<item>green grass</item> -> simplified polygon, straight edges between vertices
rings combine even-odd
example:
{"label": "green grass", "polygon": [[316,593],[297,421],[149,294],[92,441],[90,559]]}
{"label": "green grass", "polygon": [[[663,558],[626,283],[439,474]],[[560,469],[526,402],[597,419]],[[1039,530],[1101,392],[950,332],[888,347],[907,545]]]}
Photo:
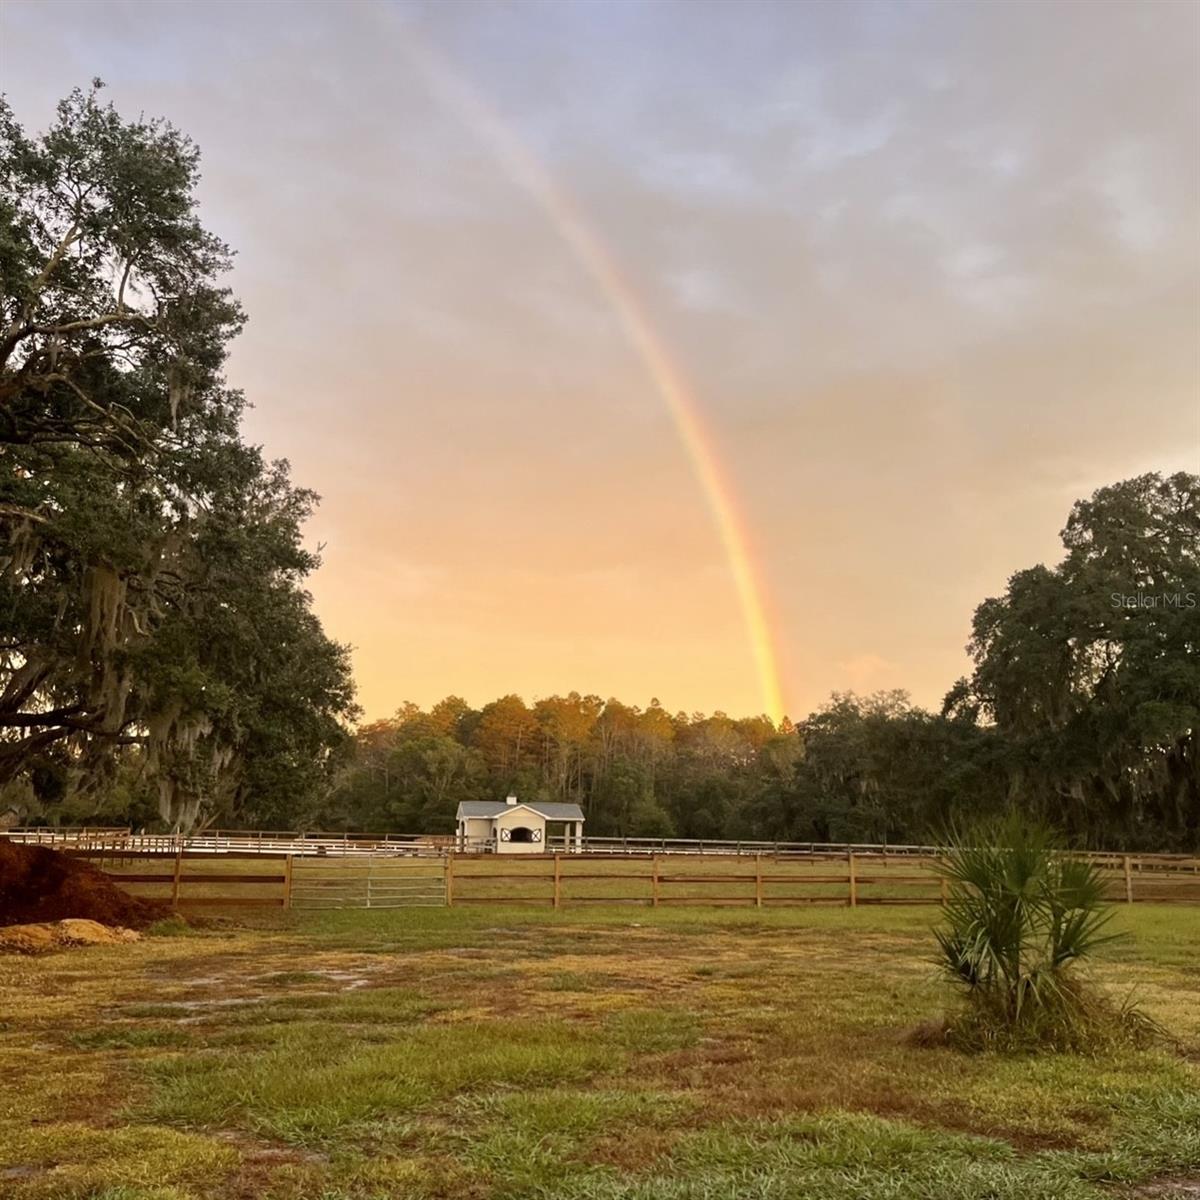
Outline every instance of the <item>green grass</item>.
{"label": "green grass", "polygon": [[931,909],[469,908],[263,916],[260,928],[222,927],[33,959],[0,960],[0,1195],[15,1200],[509,1200],[801,1200],[1110,1200],[1149,1180],[1200,1177],[1200,911],[1135,905],[1115,917],[1130,938],[1104,952],[1093,973],[1097,984],[1118,997],[1130,991],[1177,1038],[1178,1048],[1012,1057],[918,1048],[905,1035],[922,1020],[941,1016],[950,997],[932,966]]}
{"label": "green grass", "polygon": [[313,1029],[303,1024],[259,1053],[221,1056],[182,1056],[161,1065],[155,1073],[157,1087],[145,1115],[161,1122],[188,1126],[241,1127],[290,1141],[324,1144],[344,1132],[430,1107],[437,1100],[477,1086],[531,1087],[586,1078],[602,1067],[607,1054],[596,1036],[582,1037],[560,1021],[494,1022],[485,1038],[471,1025],[416,1026],[383,1043],[365,1044],[332,1021],[317,1038]]}
{"label": "green grass", "polygon": [[189,1038],[185,1031],[175,1028],[126,1026],[102,1027],[81,1030],[70,1034],[66,1040],[72,1047],[93,1050],[134,1049],[184,1046],[188,1044]]}

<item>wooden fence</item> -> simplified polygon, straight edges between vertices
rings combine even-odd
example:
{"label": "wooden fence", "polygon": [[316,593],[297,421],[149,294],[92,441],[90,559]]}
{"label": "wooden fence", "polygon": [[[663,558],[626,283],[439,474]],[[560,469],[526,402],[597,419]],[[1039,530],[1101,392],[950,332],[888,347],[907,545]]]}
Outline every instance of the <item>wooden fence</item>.
{"label": "wooden fence", "polygon": [[132,894],[165,901],[175,910],[208,907],[306,909],[335,908],[384,908],[417,905],[445,905],[448,859],[396,859],[382,856],[326,859],[292,855],[228,854],[218,856],[203,852],[179,851],[168,857],[157,851],[123,849],[70,851],[100,867],[108,876]]}
{"label": "wooden fence", "polygon": [[[947,886],[936,870],[936,856],[849,850],[798,855],[755,854],[752,864],[717,865],[711,859],[664,856],[618,860],[608,855],[555,855],[514,861],[514,856],[452,856],[448,859],[447,902],[451,904],[535,904],[557,908],[579,904],[597,904],[780,907],[803,905],[938,905],[946,899]],[[1200,903],[1200,860],[1166,856],[1102,856],[1097,859],[1110,901]]]}
{"label": "wooden fence", "polygon": [[[475,855],[446,854],[435,859],[362,856],[320,858],[305,855],[179,851],[169,856],[150,850],[73,850],[101,867],[132,893],[165,900],[178,909],[211,907],[309,909],[461,905],[536,905],[558,908],[581,905],[707,906],[780,907],[803,906],[938,905],[946,895],[933,856],[854,851],[772,855],[760,852],[751,859],[666,855],[616,857],[609,854]],[[1110,899],[1120,902],[1200,903],[1200,861],[1170,856],[1110,856],[1099,861]]]}
{"label": "wooden fence", "polygon": [[290,856],[264,859],[256,855],[252,861],[237,855],[214,856],[180,851],[170,857],[154,851],[79,850],[71,852],[92,862],[125,890],[137,896],[166,901],[176,910],[209,907],[290,908],[294,862]]}

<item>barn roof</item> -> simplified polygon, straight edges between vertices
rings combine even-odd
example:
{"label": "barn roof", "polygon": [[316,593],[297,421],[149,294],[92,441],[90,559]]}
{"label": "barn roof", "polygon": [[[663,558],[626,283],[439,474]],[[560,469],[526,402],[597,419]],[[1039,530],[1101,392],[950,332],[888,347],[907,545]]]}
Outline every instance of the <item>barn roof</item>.
{"label": "barn roof", "polygon": [[517,806],[508,805],[505,801],[470,801],[460,802],[457,812],[458,819],[473,817],[493,818],[513,807],[523,807],[537,813],[548,820],[582,821],[586,817],[578,804],[521,801]]}

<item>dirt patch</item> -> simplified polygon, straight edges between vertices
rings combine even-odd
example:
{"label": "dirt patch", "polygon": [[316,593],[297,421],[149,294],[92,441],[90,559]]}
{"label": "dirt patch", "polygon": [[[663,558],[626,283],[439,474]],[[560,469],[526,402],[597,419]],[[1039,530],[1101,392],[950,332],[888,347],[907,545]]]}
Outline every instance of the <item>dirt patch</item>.
{"label": "dirt patch", "polygon": [[213,1135],[217,1140],[233,1146],[241,1155],[244,1163],[281,1163],[285,1164],[304,1163],[323,1164],[329,1162],[329,1156],[323,1153],[281,1144],[273,1144],[256,1140],[236,1130],[220,1130]]}
{"label": "dirt patch", "polygon": [[678,1130],[636,1129],[627,1131],[620,1136],[605,1135],[595,1140],[588,1150],[585,1161],[590,1165],[601,1165],[615,1167],[623,1171],[647,1171],[669,1156],[678,1141],[680,1135]]}
{"label": "dirt patch", "polygon": [[924,1049],[937,1048],[944,1048],[950,1045],[949,1024],[945,1018],[925,1019],[901,1034],[900,1040],[905,1044]]}
{"label": "dirt patch", "polygon": [[281,1168],[322,1168],[329,1162],[325,1156],[300,1150],[291,1150],[269,1147],[250,1147],[218,1133],[219,1140],[233,1142],[242,1155],[241,1163],[233,1176],[223,1181],[221,1195],[229,1200],[257,1200],[267,1193]]}
{"label": "dirt patch", "polygon": [[1143,1200],[1193,1200],[1200,1197],[1200,1178],[1157,1181],[1135,1189],[1127,1194],[1132,1197],[1137,1197]]}
{"label": "dirt patch", "polygon": [[106,926],[88,919],[67,919],[55,922],[13,925],[0,927],[0,953],[39,954],[59,949],[93,945],[110,945],[140,940],[140,934],[130,929]]}
{"label": "dirt patch", "polygon": [[0,927],[77,918],[112,927],[142,928],[169,915],[169,907],[161,902],[134,897],[121,890],[99,869],[84,861],[45,847],[16,844],[0,838]]}

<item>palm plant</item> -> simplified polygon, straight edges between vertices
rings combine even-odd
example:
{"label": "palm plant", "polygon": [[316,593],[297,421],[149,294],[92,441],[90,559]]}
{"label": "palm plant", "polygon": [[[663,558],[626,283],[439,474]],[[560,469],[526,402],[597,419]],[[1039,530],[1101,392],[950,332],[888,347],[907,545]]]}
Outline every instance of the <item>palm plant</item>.
{"label": "palm plant", "polygon": [[1015,813],[1001,820],[948,835],[938,870],[946,885],[945,924],[934,932],[939,946],[938,962],[944,973],[964,990],[968,1002],[965,1014],[949,1028],[955,1041],[981,1048],[1033,1043],[1076,1047],[1095,1041],[1104,1028],[1148,1031],[1149,1023],[1131,1008],[1115,1010],[1089,991],[1072,967],[1120,936],[1107,929],[1112,914],[1105,901],[1103,877],[1095,864],[1065,854],[1051,828]]}

